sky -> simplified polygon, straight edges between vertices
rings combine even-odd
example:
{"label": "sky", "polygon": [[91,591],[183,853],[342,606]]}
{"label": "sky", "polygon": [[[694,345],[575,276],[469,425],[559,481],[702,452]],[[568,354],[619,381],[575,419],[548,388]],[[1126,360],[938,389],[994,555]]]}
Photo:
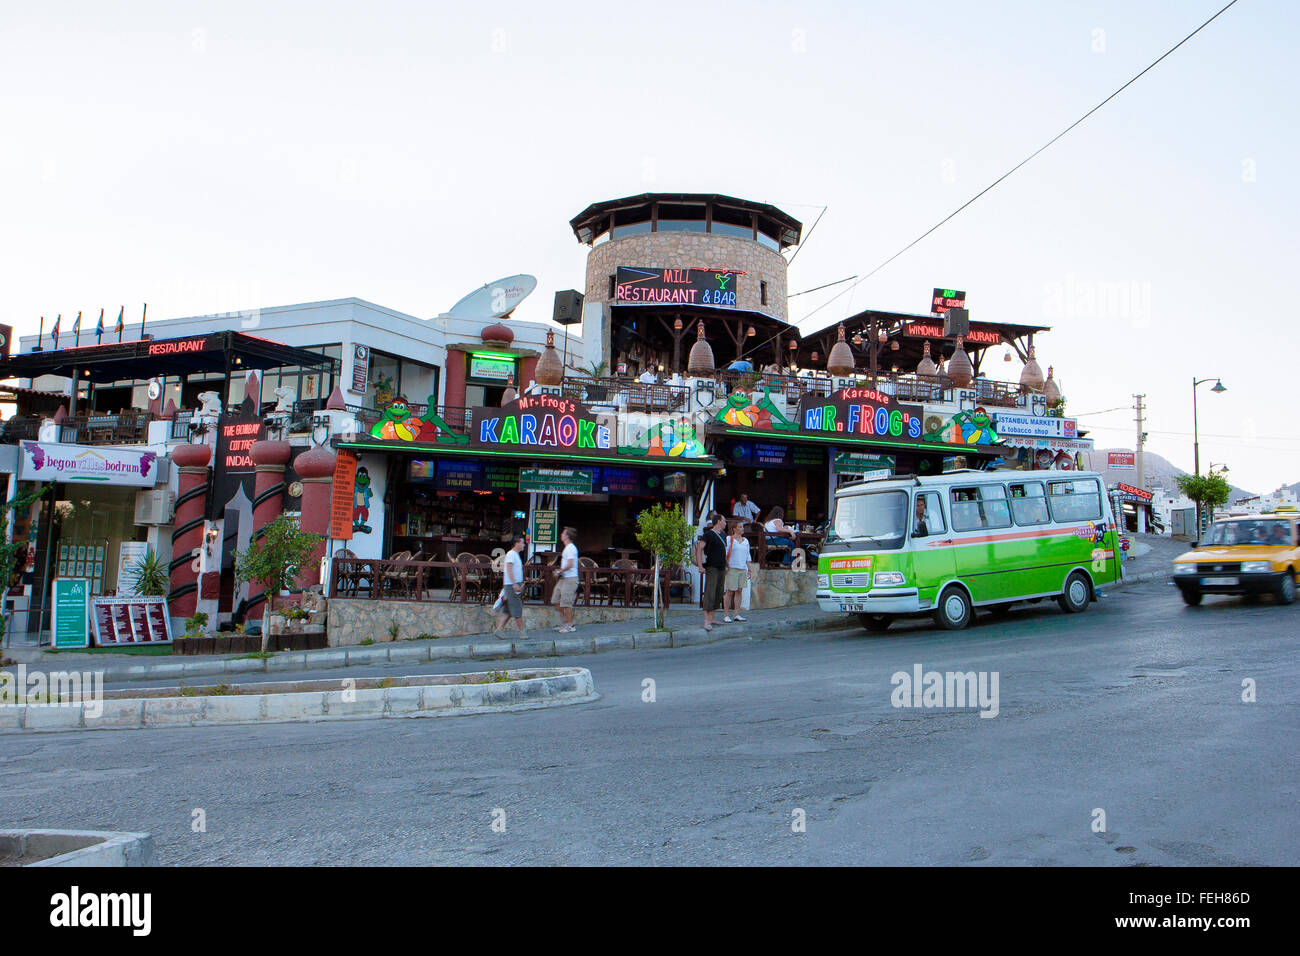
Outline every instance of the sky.
{"label": "sky", "polygon": [[[582,287],[586,252],[567,225],[589,203],[648,191],[717,192],[773,203],[805,222],[804,241],[788,272],[791,292],[868,273],[1074,121],[1215,12],[1227,0],[713,3],[340,3],[45,2],[0,7],[0,321],[30,335],[41,318],[127,314],[166,318],[355,296],[417,316],[434,316],[483,283],[521,271],[538,277],[538,290],[515,311],[517,319],[548,319],[554,291]],[[807,332],[867,308],[926,313],[932,287],[965,289],[973,320],[1052,325],[1037,341],[1040,364],[1054,366],[1068,405],[1100,447],[1133,447],[1133,394],[1146,395],[1148,448],[1191,470],[1192,378],[1221,377],[1226,393],[1198,389],[1201,466],[1228,464],[1232,483],[1260,493],[1300,479],[1300,443],[1287,276],[1296,276],[1300,88],[1292,50],[1300,6],[1288,0],[1243,0],[1066,137],[869,280],[792,298],[790,316]],[[1021,363],[996,361],[991,376],[1017,379]]]}

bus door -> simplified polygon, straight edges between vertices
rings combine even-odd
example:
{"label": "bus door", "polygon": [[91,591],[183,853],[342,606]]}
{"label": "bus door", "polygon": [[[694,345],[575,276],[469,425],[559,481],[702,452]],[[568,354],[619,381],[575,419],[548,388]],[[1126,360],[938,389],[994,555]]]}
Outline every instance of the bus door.
{"label": "bus door", "polygon": [[919,599],[922,606],[932,606],[937,599],[938,587],[955,576],[954,551],[942,494],[938,491],[919,490],[915,495],[910,522],[910,548],[912,555],[913,584],[919,588]]}

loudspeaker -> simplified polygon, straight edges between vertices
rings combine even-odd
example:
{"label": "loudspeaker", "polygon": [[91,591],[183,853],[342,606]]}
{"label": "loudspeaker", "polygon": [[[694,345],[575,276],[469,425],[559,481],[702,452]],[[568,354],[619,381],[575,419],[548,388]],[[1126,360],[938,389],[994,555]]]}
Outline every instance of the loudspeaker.
{"label": "loudspeaker", "polygon": [[969,310],[964,308],[948,309],[944,314],[944,332],[946,337],[951,337],[959,335],[968,335],[970,328],[970,319]]}
{"label": "loudspeaker", "polygon": [[581,321],[581,312],[584,296],[575,290],[565,290],[555,293],[553,319],[557,323],[563,325],[575,324]]}

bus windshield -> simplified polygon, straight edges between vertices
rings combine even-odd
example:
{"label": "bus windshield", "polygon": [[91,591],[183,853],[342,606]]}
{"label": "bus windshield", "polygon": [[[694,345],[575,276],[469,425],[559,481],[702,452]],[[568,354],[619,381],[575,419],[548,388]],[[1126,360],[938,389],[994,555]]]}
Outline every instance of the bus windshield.
{"label": "bus windshield", "polygon": [[908,497],[907,492],[897,490],[845,496],[837,499],[833,522],[833,530],[836,538],[853,542],[867,542],[875,548],[885,550],[899,549],[903,546],[908,510]]}

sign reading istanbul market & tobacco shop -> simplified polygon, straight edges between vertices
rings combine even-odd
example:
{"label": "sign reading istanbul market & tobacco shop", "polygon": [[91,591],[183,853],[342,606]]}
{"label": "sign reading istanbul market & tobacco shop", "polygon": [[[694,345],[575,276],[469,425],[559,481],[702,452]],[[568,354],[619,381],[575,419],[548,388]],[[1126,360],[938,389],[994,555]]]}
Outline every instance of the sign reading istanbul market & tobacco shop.
{"label": "sign reading istanbul market & tobacco shop", "polygon": [[522,396],[502,407],[478,407],[473,409],[468,447],[496,451],[549,451],[613,457],[617,454],[616,438],[608,424],[600,420],[587,408],[572,400],[550,395]]}

